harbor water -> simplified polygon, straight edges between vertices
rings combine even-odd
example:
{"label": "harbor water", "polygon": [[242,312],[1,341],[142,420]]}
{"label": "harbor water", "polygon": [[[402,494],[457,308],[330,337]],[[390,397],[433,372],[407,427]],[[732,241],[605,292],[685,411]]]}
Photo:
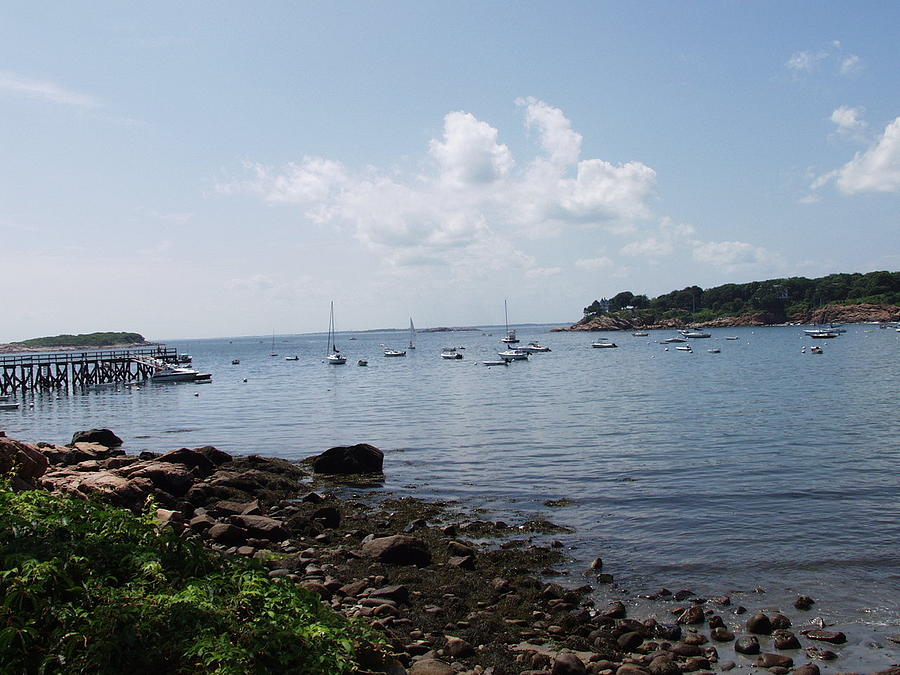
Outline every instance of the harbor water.
{"label": "harbor water", "polygon": [[[798,592],[816,598],[815,614],[883,647],[883,662],[900,662],[900,652],[881,634],[900,633],[900,438],[898,400],[900,332],[856,324],[835,340],[811,340],[797,327],[712,329],[712,338],[691,340],[691,353],[659,343],[672,332],[652,331],[645,338],[623,333],[558,333],[545,326],[518,327],[522,345],[536,339],[553,350],[507,366],[486,367],[477,362],[496,359],[504,329],[495,326],[471,331],[418,333],[415,348],[401,358],[383,358],[382,347],[407,348],[405,331],[338,334],[337,343],[347,357],[347,366],[325,365],[325,335],[277,336],[273,347],[271,336],[168,342],[193,356],[196,369],[213,374],[210,384],[145,384],[19,396],[20,410],[0,412],[0,429],[20,440],[66,443],[76,429],[113,428],[131,452],[211,445],[240,455],[253,453],[299,460],[335,445],[369,442],[385,451],[385,490],[459,502],[463,508],[483,507],[496,518],[542,517],[574,530],[559,536],[571,561],[563,571],[577,584],[593,558],[600,557],[617,584],[603,591],[624,599],[664,587],[708,596],[728,594],[750,609],[790,610]],[[446,346],[465,347],[462,360],[442,360],[438,353]],[[598,336],[617,342],[617,349],[591,349]],[[822,345],[824,354],[810,354],[812,344]]]}

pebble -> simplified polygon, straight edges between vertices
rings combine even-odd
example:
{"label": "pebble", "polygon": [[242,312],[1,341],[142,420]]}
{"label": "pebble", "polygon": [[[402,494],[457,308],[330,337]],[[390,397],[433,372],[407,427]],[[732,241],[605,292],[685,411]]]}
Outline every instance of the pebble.
{"label": "pebble", "polygon": [[760,647],[758,639],[753,636],[743,636],[736,641],[734,648],[736,652],[744,654],[758,654],[760,651]]}
{"label": "pebble", "polygon": [[838,631],[814,630],[806,631],[805,634],[808,638],[815,640],[827,642],[833,644],[841,644],[847,641],[846,635],[842,632]]}
{"label": "pebble", "polygon": [[811,597],[804,595],[798,595],[794,602],[794,608],[802,610],[808,610],[815,602]]}

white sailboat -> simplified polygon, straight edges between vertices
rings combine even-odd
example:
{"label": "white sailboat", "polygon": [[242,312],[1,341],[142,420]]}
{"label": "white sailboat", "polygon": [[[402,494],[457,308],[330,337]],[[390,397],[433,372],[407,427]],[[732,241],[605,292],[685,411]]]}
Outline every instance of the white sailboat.
{"label": "white sailboat", "polygon": [[275,332],[273,329],[272,338],[272,347],[271,352],[269,355],[270,357],[274,357],[278,355],[275,351]]}
{"label": "white sailboat", "polygon": [[415,340],[416,334],[415,329],[412,318],[410,316],[409,336],[409,340],[408,349],[412,350],[416,349]]}
{"label": "white sailboat", "polygon": [[519,342],[518,338],[516,337],[516,333],[515,329],[510,330],[508,324],[508,314],[507,301],[505,298],[504,303],[505,316],[506,332],[506,336],[500,339],[501,342],[507,344],[515,344]]}
{"label": "white sailboat", "polygon": [[333,302],[332,300],[331,306],[327,348],[326,353],[326,363],[333,365],[342,365],[346,363],[346,358],[341,355],[335,343],[334,327]]}

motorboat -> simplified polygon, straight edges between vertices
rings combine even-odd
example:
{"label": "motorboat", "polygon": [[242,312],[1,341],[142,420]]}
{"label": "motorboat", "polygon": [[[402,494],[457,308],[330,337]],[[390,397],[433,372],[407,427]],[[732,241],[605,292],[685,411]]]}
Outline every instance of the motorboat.
{"label": "motorboat", "polygon": [[335,337],[333,303],[331,301],[330,317],[328,335],[328,339],[325,362],[330,365],[342,365],[346,364],[346,358],[341,354],[339,349],[336,346]]}
{"label": "motorboat", "polygon": [[709,353],[713,353],[717,354],[721,352],[722,351],[718,348],[713,348],[706,351]]}
{"label": "motorboat", "polygon": [[739,338],[739,336],[727,336],[726,335],[725,340],[738,340]]}
{"label": "motorboat", "polygon": [[463,359],[463,355],[457,352],[456,348],[450,347],[446,347],[442,349],[440,354],[441,358],[451,360],[456,360]]}
{"label": "motorboat", "polygon": [[519,347],[520,350],[530,353],[541,353],[550,352],[551,349],[536,342],[530,342],[527,346]]}
{"label": "motorboat", "polygon": [[368,361],[365,359],[360,359],[357,361],[357,365],[360,366],[366,366],[368,365]]}
{"label": "motorboat", "polygon": [[188,363],[192,363],[192,356],[189,354],[179,354],[177,358],[178,363],[186,364]]}
{"label": "motorboat", "polygon": [[298,361],[299,359],[300,358],[296,355],[292,355],[290,356],[286,356],[285,359],[287,361]]}
{"label": "motorboat", "polygon": [[176,382],[207,381],[211,379],[211,373],[203,373],[191,368],[179,366],[170,366],[159,369],[150,376],[151,382]]}
{"label": "motorboat", "polygon": [[482,364],[486,366],[509,366],[509,360],[503,359],[504,360],[483,361]]}
{"label": "motorboat", "polygon": [[692,351],[692,347],[689,345],[680,345],[675,347],[676,350],[690,352]]}
{"label": "motorboat", "polygon": [[529,353],[519,349],[510,349],[502,352],[498,352],[498,356],[507,361],[516,360],[528,360]]}
{"label": "motorboat", "polygon": [[398,350],[386,347],[385,346],[383,353],[385,357],[406,357],[406,350]]}
{"label": "motorboat", "polygon": [[632,333],[632,336],[637,337],[645,337],[649,335],[649,333],[644,331],[637,331]]}
{"label": "motorboat", "polygon": [[804,331],[808,337],[815,339],[827,339],[836,338],[840,335],[838,333],[824,330],[820,330],[818,331]]}
{"label": "motorboat", "polygon": [[0,410],[16,410],[20,407],[18,402],[0,402]]}
{"label": "motorboat", "polygon": [[669,338],[662,340],[662,343],[666,344],[675,343],[682,343],[686,342],[686,339],[680,337],[674,336]]}
{"label": "motorboat", "polygon": [[238,359],[233,359],[231,362],[232,365],[236,365],[240,364],[240,360]]}
{"label": "motorboat", "polygon": [[698,331],[683,331],[682,335],[687,338],[710,338],[711,334],[706,332]]}
{"label": "motorboat", "polygon": [[816,354],[823,354],[823,350],[822,347],[816,346],[812,346],[810,350],[811,353]]}
{"label": "motorboat", "polygon": [[605,338],[601,338],[591,344],[591,348],[617,348],[618,346],[616,343],[612,342]]}

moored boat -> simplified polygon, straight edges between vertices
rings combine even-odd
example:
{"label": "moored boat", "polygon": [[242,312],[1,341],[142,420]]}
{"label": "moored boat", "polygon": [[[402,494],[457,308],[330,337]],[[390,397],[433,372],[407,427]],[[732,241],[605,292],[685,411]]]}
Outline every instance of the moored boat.
{"label": "moored boat", "polygon": [[518,349],[529,353],[541,353],[550,352],[551,349],[536,342],[532,342],[527,345],[518,348]]}
{"label": "moored boat", "polygon": [[457,352],[456,348],[450,347],[446,347],[442,349],[440,354],[441,358],[449,360],[458,360],[463,358],[463,355]]}
{"label": "moored boat", "polygon": [[330,365],[341,365],[346,364],[346,358],[340,352],[336,346],[335,339],[333,301],[331,301],[330,318],[329,324],[328,341],[326,352],[326,363]]}
{"label": "moored boat", "polygon": [[211,373],[203,373],[191,368],[176,366],[169,366],[157,370],[150,376],[150,380],[157,383],[174,382],[207,381],[211,379]]}
{"label": "moored boat", "polygon": [[523,351],[519,349],[510,349],[502,352],[498,352],[498,356],[507,361],[514,360],[527,360],[529,355],[528,352]]}
{"label": "moored boat", "polygon": [[600,338],[592,343],[591,346],[593,348],[616,348],[619,346],[615,343],[610,341],[606,338]]}
{"label": "moored boat", "polygon": [[636,331],[632,333],[632,336],[637,337],[644,337],[649,335],[649,333],[644,331]]}
{"label": "moored boat", "polygon": [[386,347],[385,346],[383,353],[385,357],[406,357],[406,350],[398,350]]}

